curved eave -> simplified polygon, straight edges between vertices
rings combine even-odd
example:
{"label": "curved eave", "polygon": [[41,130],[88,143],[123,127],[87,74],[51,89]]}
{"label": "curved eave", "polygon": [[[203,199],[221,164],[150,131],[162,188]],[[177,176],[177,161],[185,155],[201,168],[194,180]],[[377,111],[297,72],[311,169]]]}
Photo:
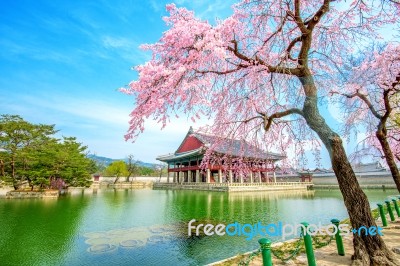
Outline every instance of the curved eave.
{"label": "curved eave", "polygon": [[193,157],[194,155],[198,155],[202,154],[202,148],[200,148],[187,152],[174,154],[170,154],[166,155],[158,156],[156,159],[160,161],[168,163],[169,162],[189,157]]}
{"label": "curved eave", "polygon": [[216,153],[222,155],[226,155],[229,157],[234,158],[238,158],[240,157],[252,160],[260,160],[277,161],[282,160],[286,158],[286,156],[279,154],[274,153],[274,154],[267,153],[260,155],[256,155],[252,154],[252,155],[233,154],[228,154],[224,152],[218,151],[216,151]]}

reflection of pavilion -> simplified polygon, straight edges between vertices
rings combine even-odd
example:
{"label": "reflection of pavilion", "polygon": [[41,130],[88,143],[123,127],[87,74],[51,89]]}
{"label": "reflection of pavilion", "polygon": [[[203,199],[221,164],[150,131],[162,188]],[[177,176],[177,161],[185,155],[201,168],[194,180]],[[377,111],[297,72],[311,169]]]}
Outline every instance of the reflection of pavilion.
{"label": "reflection of pavilion", "polygon": [[[261,187],[266,185],[277,186],[282,184],[276,182],[275,171],[275,163],[285,157],[281,154],[266,152],[244,141],[232,139],[223,139],[216,136],[197,132],[190,128],[186,136],[175,153],[157,157],[157,159],[168,164],[168,173],[167,184],[157,184],[156,187],[163,187],[176,185],[185,186],[189,189],[222,190],[232,190],[226,187],[253,186]],[[213,157],[221,158],[218,163],[215,162],[203,161],[206,150],[211,147],[213,150]],[[236,168],[238,160],[241,160],[240,169]],[[208,185],[213,186],[213,189],[208,189],[203,186]],[[204,169],[200,166],[205,165]]]}

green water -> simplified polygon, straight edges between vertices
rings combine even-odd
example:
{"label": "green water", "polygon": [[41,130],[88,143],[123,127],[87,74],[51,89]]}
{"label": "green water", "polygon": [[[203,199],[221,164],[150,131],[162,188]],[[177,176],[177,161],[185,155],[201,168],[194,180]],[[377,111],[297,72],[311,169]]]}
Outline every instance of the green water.
{"label": "green water", "polygon": [[[12,200],[0,199],[0,265],[202,265],[257,248],[257,237],[248,242],[243,236],[227,236],[187,237],[187,224],[191,219],[211,221],[214,225],[222,222],[226,224],[235,222],[253,224],[259,221],[264,224],[281,222],[288,223],[298,223],[304,221],[327,224],[331,218],[343,219],[347,216],[339,190],[329,190],[298,192],[278,192],[224,193],[214,192],[158,190],[87,190],[77,192],[55,199],[31,200]],[[366,192],[373,208],[377,202],[382,202],[389,196],[399,194],[394,190],[370,190]]]}

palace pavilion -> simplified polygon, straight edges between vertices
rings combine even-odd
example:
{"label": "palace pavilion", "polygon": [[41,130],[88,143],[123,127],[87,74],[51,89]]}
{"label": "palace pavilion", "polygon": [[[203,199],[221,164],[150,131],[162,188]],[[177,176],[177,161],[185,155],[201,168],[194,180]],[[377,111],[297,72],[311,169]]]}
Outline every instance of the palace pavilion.
{"label": "palace pavilion", "polygon": [[[216,136],[194,131],[191,126],[189,130],[181,144],[173,154],[158,156],[157,160],[164,162],[168,164],[168,175],[167,182],[178,183],[257,183],[269,183],[276,182],[275,171],[275,163],[286,157],[277,153],[266,152],[243,140],[229,139],[222,139]],[[204,155],[211,146],[213,156],[221,158],[222,163],[211,163],[203,162]],[[230,164],[225,162],[233,162],[236,160],[241,160],[241,167],[246,169],[246,171],[240,171],[234,168],[234,163]]]}

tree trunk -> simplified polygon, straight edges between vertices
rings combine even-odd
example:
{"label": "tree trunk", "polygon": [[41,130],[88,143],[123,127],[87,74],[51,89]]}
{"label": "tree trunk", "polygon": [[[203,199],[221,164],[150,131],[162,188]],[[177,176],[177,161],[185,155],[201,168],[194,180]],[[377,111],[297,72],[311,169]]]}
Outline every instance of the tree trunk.
{"label": "tree trunk", "polygon": [[400,192],[400,175],[399,170],[396,165],[394,156],[387,140],[386,128],[382,128],[381,126],[382,125],[378,126],[378,130],[376,132],[376,136],[378,139],[381,145],[385,158],[390,170],[398,191]]}
{"label": "tree trunk", "polygon": [[31,189],[32,192],[34,188],[34,186],[31,179],[28,177],[27,178],[28,182],[28,185]]}
{"label": "tree trunk", "polygon": [[[353,170],[348,160],[340,138],[338,136],[332,139],[331,138],[332,148],[332,155],[331,159],[333,169],[337,177],[340,189],[344,198],[344,202],[348,212],[352,227],[357,229],[363,226],[368,228],[376,225],[375,221],[372,216],[368,199],[360,187]],[[400,265],[391,252],[386,246],[383,240],[379,235],[369,236],[354,234],[353,239],[354,254],[352,257],[356,265]]]}
{"label": "tree trunk", "polygon": [[0,166],[1,176],[5,176],[5,165],[3,160],[1,158],[0,162]]}
{"label": "tree trunk", "polygon": [[16,158],[12,157],[11,163],[12,177],[14,181],[15,179],[15,159]]}
{"label": "tree trunk", "polygon": [[[314,83],[313,77],[309,74],[300,78],[306,97],[303,108],[303,115],[310,128],[317,133],[327,149],[331,159],[332,167],[339,183],[339,187],[344,199],[344,202],[348,212],[352,227],[357,229],[362,226],[370,227],[376,225],[375,221],[372,216],[370,206],[367,197],[360,187],[355,174],[348,160],[340,137],[328,126],[323,118],[319,113],[317,99],[317,90]],[[353,240],[354,254],[352,257],[354,264],[369,265],[399,265],[392,252],[388,249],[380,236],[359,236],[354,233]]]}

